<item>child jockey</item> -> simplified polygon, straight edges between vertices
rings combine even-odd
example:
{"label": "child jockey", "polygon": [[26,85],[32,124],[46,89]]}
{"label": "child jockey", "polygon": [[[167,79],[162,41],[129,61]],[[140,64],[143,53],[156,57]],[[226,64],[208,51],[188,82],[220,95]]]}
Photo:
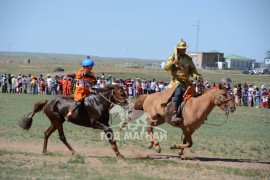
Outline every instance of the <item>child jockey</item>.
{"label": "child jockey", "polygon": [[82,68],[79,69],[76,74],[77,81],[76,85],[76,89],[74,93],[75,106],[74,106],[72,110],[71,108],[65,118],[66,121],[68,121],[68,118],[73,115],[73,114],[82,104],[85,97],[89,94],[90,94],[90,89],[92,84],[95,83],[96,79],[92,71],[94,65],[94,61],[90,59],[90,56],[86,56],[88,57],[82,61]]}

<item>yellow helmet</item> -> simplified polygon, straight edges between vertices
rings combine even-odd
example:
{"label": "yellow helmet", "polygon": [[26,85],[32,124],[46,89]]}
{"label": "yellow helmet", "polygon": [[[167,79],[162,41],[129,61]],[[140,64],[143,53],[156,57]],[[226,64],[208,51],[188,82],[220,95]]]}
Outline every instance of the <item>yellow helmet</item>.
{"label": "yellow helmet", "polygon": [[185,49],[189,47],[187,46],[185,40],[184,42],[182,38],[181,40],[177,45],[177,49]]}

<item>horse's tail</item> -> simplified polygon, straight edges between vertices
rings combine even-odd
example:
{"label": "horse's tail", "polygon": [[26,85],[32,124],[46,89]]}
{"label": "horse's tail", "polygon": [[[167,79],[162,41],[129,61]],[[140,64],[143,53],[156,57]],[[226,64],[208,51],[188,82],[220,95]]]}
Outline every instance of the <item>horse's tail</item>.
{"label": "horse's tail", "polygon": [[148,95],[146,94],[142,95],[140,95],[134,105],[134,109],[137,110],[143,110],[143,104]]}
{"label": "horse's tail", "polygon": [[42,110],[45,105],[47,104],[48,100],[41,100],[43,101],[39,101],[35,103],[34,107],[34,111],[29,113],[28,115],[23,117],[19,123],[18,123],[20,127],[28,131],[31,127],[33,119],[33,117],[35,114],[36,113]]}

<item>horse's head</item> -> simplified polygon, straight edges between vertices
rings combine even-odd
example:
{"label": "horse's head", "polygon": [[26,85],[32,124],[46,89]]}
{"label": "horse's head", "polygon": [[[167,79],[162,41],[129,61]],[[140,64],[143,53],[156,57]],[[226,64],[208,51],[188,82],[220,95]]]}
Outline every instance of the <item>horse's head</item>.
{"label": "horse's head", "polygon": [[236,108],[233,100],[228,92],[224,86],[220,83],[218,85],[217,83],[215,90],[213,90],[215,95],[214,96],[214,104],[216,105],[228,114],[230,112],[234,112]]}
{"label": "horse's head", "polygon": [[122,86],[116,85],[106,85],[106,89],[111,91],[111,93],[109,99],[110,102],[121,106],[124,107],[128,104],[128,96],[126,92]]}
{"label": "horse's head", "polygon": [[123,106],[127,105],[128,101],[126,100],[128,100],[128,96],[125,90],[122,86],[116,85],[112,86],[114,87],[112,100],[115,104],[119,104],[119,105]]}

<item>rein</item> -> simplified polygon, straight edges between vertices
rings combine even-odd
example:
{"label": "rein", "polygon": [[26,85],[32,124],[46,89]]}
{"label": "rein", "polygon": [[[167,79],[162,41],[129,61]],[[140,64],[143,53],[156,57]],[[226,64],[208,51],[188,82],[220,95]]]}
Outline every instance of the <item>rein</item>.
{"label": "rein", "polygon": [[216,124],[204,122],[205,124],[215,126],[222,126],[228,122],[228,114],[226,113],[227,118],[225,122],[224,120],[224,122],[220,124]]}
{"label": "rein", "polygon": [[[213,96],[212,93],[210,93],[210,91],[208,92],[215,98],[213,99],[217,99],[220,103],[221,101],[221,104],[225,103],[231,100],[233,99],[231,98],[225,99],[221,99],[221,98],[220,94],[216,94],[216,92]],[[216,90],[217,92],[217,87],[215,88]],[[220,97],[217,97],[218,96]]]}
{"label": "rein", "polygon": [[102,93],[99,93],[99,95],[100,95],[107,101],[111,104],[110,110],[114,105],[118,105],[116,104],[115,103],[111,101],[111,97],[115,97],[113,98],[118,101],[120,104],[125,102],[127,100],[120,100],[113,95],[114,90],[111,90],[111,94],[109,98],[109,99],[105,97]]}
{"label": "rein", "polygon": [[220,95],[218,99],[215,95],[215,98],[219,100],[221,103],[225,103],[231,100],[233,99],[231,98],[225,99],[221,99],[221,97]]}
{"label": "rein", "polygon": [[[113,98],[119,102],[121,107],[125,110],[123,111],[128,111],[128,108],[124,107],[126,106],[121,105],[121,103],[127,102],[125,101],[127,100],[122,101],[124,100],[120,100],[113,95],[114,90],[111,90],[111,95],[110,93],[109,99],[105,97],[102,93],[99,92],[99,95],[103,97],[106,101],[110,103],[109,111],[110,110],[116,105],[117,105],[117,104],[111,101],[111,97],[115,97]],[[112,115],[111,117],[110,115],[111,125],[114,118],[115,119],[117,115],[115,115],[112,119]]]}
{"label": "rein", "polygon": [[110,103],[110,107],[109,110],[113,108],[114,105],[117,105],[114,103],[110,101],[112,100],[110,100],[113,93],[113,91],[112,89],[111,94],[108,100],[103,94],[99,92],[99,96],[100,94],[104,99]]}
{"label": "rein", "polygon": [[[209,93],[215,98],[213,99],[217,99],[221,104],[227,103],[227,102],[232,100],[232,98],[224,99],[223,100],[220,94],[216,94],[215,92],[214,96],[209,90]],[[227,123],[228,122],[228,118],[229,112],[228,108],[225,104],[225,106],[227,110],[225,113],[227,117],[226,121],[220,124],[215,124],[204,122],[205,124],[215,126],[221,126]],[[216,90],[217,92],[217,87]]]}

